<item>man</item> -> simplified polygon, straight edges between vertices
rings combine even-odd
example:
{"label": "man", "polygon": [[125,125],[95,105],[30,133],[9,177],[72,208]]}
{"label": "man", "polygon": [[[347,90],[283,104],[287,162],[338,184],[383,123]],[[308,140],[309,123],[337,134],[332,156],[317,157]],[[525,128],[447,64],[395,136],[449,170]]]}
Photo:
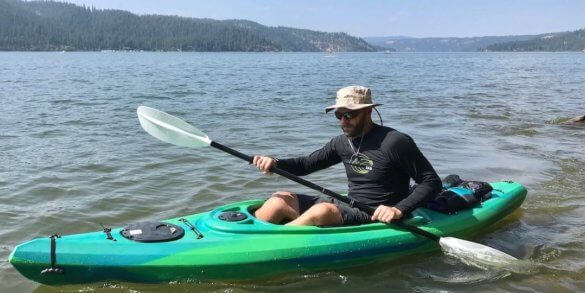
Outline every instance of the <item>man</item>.
{"label": "man", "polygon": [[[401,218],[434,197],[441,190],[442,184],[434,169],[418,148],[412,138],[391,128],[374,124],[371,118],[372,108],[381,104],[373,104],[370,89],[360,86],[348,86],[337,91],[336,104],[326,108],[326,113],[335,109],[335,116],[339,120],[343,134],[334,138],[322,148],[305,157],[278,160],[267,156],[254,156],[253,163],[266,174],[270,175],[270,169],[275,166],[296,175],[301,176],[329,167],[340,162],[344,164],[349,183],[349,197],[359,202],[372,206],[375,210],[374,214],[370,215],[345,203],[332,199],[281,191],[275,193],[255,213],[256,218],[273,223],[289,221],[288,225],[357,225],[378,221],[388,223],[393,220]],[[411,177],[418,185],[409,195],[409,185]]]}

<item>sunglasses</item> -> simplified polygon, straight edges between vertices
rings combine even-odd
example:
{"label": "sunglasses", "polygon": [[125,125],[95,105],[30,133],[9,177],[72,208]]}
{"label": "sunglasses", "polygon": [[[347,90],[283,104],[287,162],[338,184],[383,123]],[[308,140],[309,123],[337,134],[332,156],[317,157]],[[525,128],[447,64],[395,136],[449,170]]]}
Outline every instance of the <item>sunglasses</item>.
{"label": "sunglasses", "polygon": [[341,120],[343,118],[347,118],[345,119],[350,120],[354,118],[359,115],[360,111],[361,110],[353,110],[355,111],[350,111],[343,113],[336,111],[334,112],[335,116],[338,120]]}

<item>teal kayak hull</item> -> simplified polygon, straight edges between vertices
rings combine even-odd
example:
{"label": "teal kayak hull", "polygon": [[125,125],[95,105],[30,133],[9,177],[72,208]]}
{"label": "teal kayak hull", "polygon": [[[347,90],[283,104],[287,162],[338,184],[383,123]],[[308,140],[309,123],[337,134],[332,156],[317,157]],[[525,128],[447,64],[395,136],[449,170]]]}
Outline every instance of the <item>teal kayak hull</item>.
{"label": "teal kayak hull", "polygon": [[[133,241],[121,236],[122,228],[112,229],[111,235],[115,240],[108,239],[106,232],[96,232],[62,236],[54,241],[53,258],[51,254],[51,241],[49,237],[35,239],[16,246],[10,255],[9,262],[25,277],[40,283],[52,285],[100,282],[108,280],[135,282],[206,281],[218,280],[232,281],[261,278],[295,272],[311,272],[343,268],[390,260],[413,254],[440,249],[436,242],[389,225],[378,223],[357,226],[341,227],[289,226],[276,225],[261,221],[253,217],[253,211],[263,204],[263,200],[252,200],[221,206],[211,211],[183,217],[188,223],[176,218],[163,221],[185,229],[185,236],[175,241],[147,243]],[[438,236],[468,237],[495,223],[510,214],[521,205],[527,194],[526,189],[517,182],[491,182],[494,189],[492,198],[483,202],[480,206],[449,215],[422,208],[415,210],[412,218],[404,221]],[[236,212],[246,215],[246,219],[230,222],[220,219],[220,215],[226,212]],[[51,266],[55,269],[40,273]],[[195,226],[196,233],[190,226]]]}

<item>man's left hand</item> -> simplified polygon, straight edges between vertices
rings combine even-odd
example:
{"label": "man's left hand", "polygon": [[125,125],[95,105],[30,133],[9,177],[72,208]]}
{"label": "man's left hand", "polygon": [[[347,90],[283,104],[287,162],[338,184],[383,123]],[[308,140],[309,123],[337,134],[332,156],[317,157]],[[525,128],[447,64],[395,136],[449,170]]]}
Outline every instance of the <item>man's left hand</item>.
{"label": "man's left hand", "polygon": [[390,223],[393,219],[399,219],[403,217],[402,212],[398,209],[394,207],[384,206],[386,205],[380,205],[375,211],[373,215],[372,216],[372,221],[378,221],[386,223]]}

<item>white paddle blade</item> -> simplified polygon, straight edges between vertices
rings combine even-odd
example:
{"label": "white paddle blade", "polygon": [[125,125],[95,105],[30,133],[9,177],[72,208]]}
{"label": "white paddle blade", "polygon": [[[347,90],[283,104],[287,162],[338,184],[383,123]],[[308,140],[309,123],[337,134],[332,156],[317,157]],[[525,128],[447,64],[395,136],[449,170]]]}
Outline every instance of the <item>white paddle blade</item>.
{"label": "white paddle blade", "polygon": [[137,110],[138,117],[141,125],[146,132],[162,141],[176,145],[197,148],[211,145],[211,141],[207,135],[195,127],[186,122],[181,119],[156,109],[144,106],[140,106]]}
{"label": "white paddle blade", "polygon": [[516,258],[496,249],[477,243],[451,237],[442,237],[439,242],[440,246],[446,254],[456,257],[468,263],[482,266],[497,266],[499,267],[509,265],[519,260]]}

